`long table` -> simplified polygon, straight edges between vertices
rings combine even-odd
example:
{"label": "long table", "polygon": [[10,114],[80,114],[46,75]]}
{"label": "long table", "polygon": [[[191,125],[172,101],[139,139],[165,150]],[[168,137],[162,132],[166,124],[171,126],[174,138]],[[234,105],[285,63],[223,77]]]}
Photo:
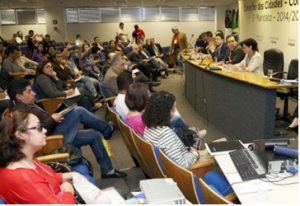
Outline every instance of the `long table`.
{"label": "long table", "polygon": [[[185,92],[187,100],[200,115],[206,123],[214,126],[231,139],[239,139],[245,142],[251,142],[255,139],[268,139],[274,137],[274,133],[276,109],[276,89],[281,88],[297,88],[299,85],[280,85],[266,78],[261,75],[249,72],[235,72],[229,73],[224,70],[212,71],[206,70],[204,66],[200,66],[198,60],[188,60],[189,56],[185,56],[185,50],[181,54],[185,61]],[[213,60],[206,58],[203,63],[209,63]]]}

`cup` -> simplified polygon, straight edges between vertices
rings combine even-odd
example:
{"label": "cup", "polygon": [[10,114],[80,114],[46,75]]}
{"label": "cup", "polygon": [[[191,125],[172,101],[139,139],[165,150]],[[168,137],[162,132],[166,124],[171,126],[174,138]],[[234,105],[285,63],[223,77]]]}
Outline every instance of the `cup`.
{"label": "cup", "polygon": [[264,183],[260,183],[262,184],[258,184],[257,187],[257,195],[258,201],[263,202],[265,202],[267,199],[267,193],[268,189],[266,184]]}
{"label": "cup", "polygon": [[273,69],[268,69],[268,77],[269,79],[272,78],[273,74]]}
{"label": "cup", "polygon": [[227,73],[232,73],[232,64],[228,64],[227,67]]}

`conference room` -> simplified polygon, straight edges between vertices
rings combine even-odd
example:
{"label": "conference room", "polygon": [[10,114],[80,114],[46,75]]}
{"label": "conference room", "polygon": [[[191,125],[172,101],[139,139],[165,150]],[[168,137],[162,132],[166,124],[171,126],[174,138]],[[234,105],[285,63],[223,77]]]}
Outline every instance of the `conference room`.
{"label": "conference room", "polygon": [[[259,144],[282,146],[298,150],[298,5],[292,1],[287,2],[250,0],[190,1],[172,0],[71,1],[46,1],[12,0],[0,2],[0,29],[1,43],[0,48],[3,61],[1,72],[7,67],[4,61],[15,61],[11,55],[19,50],[22,63],[26,70],[19,70],[26,73],[14,75],[15,79],[28,79],[35,96],[35,102],[50,115],[62,112],[57,110],[59,105],[69,99],[77,98],[87,106],[88,114],[111,130],[111,134],[106,134],[102,128],[87,124],[80,118],[78,131],[98,132],[101,140],[99,144],[111,163],[110,172],[105,174],[97,152],[92,143],[73,144],[91,164],[89,175],[94,179],[94,185],[103,190],[110,187],[120,190],[123,199],[133,199],[136,191],[140,192],[140,182],[154,180],[158,178],[173,178],[186,203],[199,204],[235,203],[240,204],[298,204],[298,185],[297,158],[283,155],[286,164],[280,172],[266,170],[264,175],[249,180],[245,180],[228,152],[216,156],[209,148],[209,144],[215,141],[241,142],[244,149],[254,154]],[[142,89],[140,84],[146,85],[152,95],[147,100],[146,106],[139,112],[140,118],[146,118],[147,107],[160,95],[172,97],[170,129],[174,123],[179,123],[192,134],[179,135],[180,129],[172,131],[175,135],[199,140],[198,151],[193,152],[193,144],[187,146],[187,154],[194,155],[196,164],[188,168],[183,166],[175,160],[170,162],[169,154],[152,141],[152,134],[147,125],[143,135],[128,124],[126,113],[124,119],[116,106],[120,100],[125,106],[126,93],[132,89]],[[222,46],[216,45],[208,49],[208,43],[222,40],[228,49],[227,58],[231,59],[230,36],[242,52],[245,63],[244,69],[248,67],[253,54],[260,54],[261,75],[235,66],[239,64],[215,59],[212,54],[219,55]],[[43,72],[50,68],[51,75],[42,74],[47,80],[58,81],[67,87],[58,90],[63,96],[48,96],[49,102],[41,101],[41,91],[47,83],[37,86],[34,73],[38,74],[39,68]],[[8,118],[13,110],[6,110],[8,116],[3,113],[7,107],[11,109],[8,83],[2,88],[3,81],[1,76],[0,107],[3,119]],[[124,61],[124,73],[131,72],[136,76],[134,83],[122,90],[117,87],[118,81],[128,77],[118,70]],[[141,62],[132,61],[133,47],[137,43],[145,55]],[[246,50],[250,47],[245,40],[254,39],[258,50]],[[143,198],[135,198],[139,202],[156,203],[147,196]],[[117,92],[111,96],[110,84],[104,82],[111,82]],[[273,154],[274,147],[265,146],[267,152]],[[197,48],[199,42],[205,43],[205,47]],[[67,75],[68,80],[62,80],[62,73]],[[0,196],[5,200],[9,200],[4,197],[0,186]],[[65,119],[57,119],[56,124],[60,124]],[[59,145],[66,144],[62,136]],[[40,62],[33,59],[33,55],[40,58]],[[164,114],[152,112],[148,116]],[[12,46],[16,46],[17,50],[8,50]],[[53,57],[51,49],[58,51]],[[28,39],[34,40],[33,48]],[[73,69],[64,69],[72,64]],[[62,130],[67,135],[68,127]],[[125,57],[121,60],[117,58],[121,55]],[[17,93],[14,98],[22,97]],[[174,169],[178,174],[171,174]],[[215,34],[221,30],[222,35]],[[211,182],[212,178],[219,181]],[[9,76],[14,72],[8,71]],[[81,98],[88,98],[83,102]],[[278,198],[284,194],[285,198]]]}

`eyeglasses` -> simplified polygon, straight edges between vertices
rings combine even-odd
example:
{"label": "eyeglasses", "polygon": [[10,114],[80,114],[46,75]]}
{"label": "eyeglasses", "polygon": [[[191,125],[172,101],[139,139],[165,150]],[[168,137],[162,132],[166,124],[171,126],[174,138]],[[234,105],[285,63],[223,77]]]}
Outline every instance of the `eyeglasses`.
{"label": "eyeglasses", "polygon": [[43,125],[40,121],[36,127],[32,127],[24,129],[24,131],[37,129],[38,131],[42,132],[43,128]]}
{"label": "eyeglasses", "polygon": [[53,66],[52,65],[49,65],[45,66],[45,68],[53,68]]}

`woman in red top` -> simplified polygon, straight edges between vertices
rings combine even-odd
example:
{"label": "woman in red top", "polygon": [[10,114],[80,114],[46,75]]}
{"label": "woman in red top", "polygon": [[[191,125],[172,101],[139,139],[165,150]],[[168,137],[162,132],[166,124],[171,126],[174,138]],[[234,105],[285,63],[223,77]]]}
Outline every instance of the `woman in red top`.
{"label": "woman in red top", "polygon": [[37,117],[25,110],[16,110],[18,111],[12,112],[1,121],[0,126],[0,195],[5,202],[9,204],[75,204],[74,192],[73,187],[68,181],[72,180],[72,173],[56,173],[49,167],[41,163],[33,156],[35,152],[43,147],[46,143],[46,138],[45,134],[47,130],[43,128]]}

